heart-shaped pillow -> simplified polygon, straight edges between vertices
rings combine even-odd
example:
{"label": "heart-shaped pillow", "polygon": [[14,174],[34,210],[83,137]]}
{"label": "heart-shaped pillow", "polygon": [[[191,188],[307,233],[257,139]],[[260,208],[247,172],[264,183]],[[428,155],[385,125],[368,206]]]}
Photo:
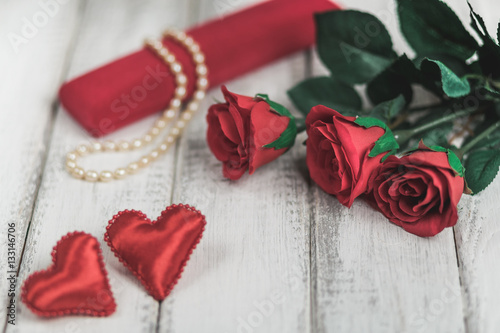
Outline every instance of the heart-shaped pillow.
{"label": "heart-shaped pillow", "polygon": [[161,301],[167,297],[177,282],[192,252],[201,239],[206,224],[205,217],[198,211],[188,205],[179,204],[167,207],[156,221],[151,221],[141,211],[127,210],[120,212],[110,220],[104,239],[121,262],[137,277],[147,290],[156,300]]}
{"label": "heart-shaped pillow", "polygon": [[46,270],[35,272],[26,279],[22,288],[22,300],[32,312],[40,316],[51,317],[73,314],[80,314],[94,316],[107,316],[115,312],[116,306],[111,290],[102,258],[102,253],[97,239],[91,235],[81,232],[73,232],[63,236],[53,249],[52,254],[53,265]]}

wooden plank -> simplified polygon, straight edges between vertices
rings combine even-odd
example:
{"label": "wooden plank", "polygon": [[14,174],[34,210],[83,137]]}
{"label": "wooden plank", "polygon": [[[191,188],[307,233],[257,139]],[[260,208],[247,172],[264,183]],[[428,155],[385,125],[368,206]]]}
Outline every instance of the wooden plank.
{"label": "wooden plank", "polygon": [[466,327],[468,332],[497,332],[500,326],[500,319],[498,315],[498,310],[500,306],[500,287],[498,283],[500,276],[500,264],[497,257],[500,252],[500,226],[498,222],[498,207],[500,188],[500,178],[498,177],[487,189],[473,197],[467,196],[460,204],[460,219],[455,229],[455,233],[460,269],[463,296],[466,306],[464,310]]}
{"label": "wooden plank", "polygon": [[[21,272],[22,280],[35,271],[49,266],[51,249],[60,237],[70,231],[81,230],[91,233],[99,239],[103,248],[104,259],[110,276],[112,289],[118,305],[116,313],[107,318],[75,317],[64,317],[47,322],[38,318],[23,306],[18,313],[18,330],[23,332],[155,332],[159,304],[148,295],[138,281],[112,254],[103,241],[103,235],[108,221],[118,211],[126,209],[138,209],[155,218],[170,203],[171,197],[175,150],[170,152],[146,170],[126,180],[109,183],[89,183],[71,178],[64,169],[63,163],[65,154],[79,144],[89,140],[89,136],[63,111],[59,110],[56,119],[47,163],[27,241]],[[152,0],[147,1],[129,0],[113,0],[107,1],[91,0],[86,3],[84,18],[71,65],[69,77],[73,77],[122,54],[140,47],[145,36],[152,34],[157,35],[169,24],[184,27],[187,10],[185,2]],[[94,167],[98,169],[109,168],[113,169],[126,164],[144,152],[134,156],[130,154],[113,154],[111,159],[103,155],[81,161],[85,168]],[[144,133],[151,125],[157,115],[115,134],[111,137],[130,139]],[[8,332],[14,331],[10,326]]]}
{"label": "wooden plank", "polygon": [[[222,100],[220,89],[214,89],[207,97],[200,111],[183,136],[180,147],[174,196],[174,202],[189,203],[202,211],[207,216],[207,226],[204,237],[192,256],[178,285],[161,306],[160,332],[309,332],[309,218],[308,185],[302,174],[301,147],[293,150],[272,163],[260,169],[252,176],[247,175],[235,183],[222,177],[222,165],[211,154],[205,140],[206,127],[205,114],[214,98]],[[238,93],[252,95],[261,92],[269,93],[274,100],[290,105],[285,93],[285,88],[302,79],[304,71],[304,55],[296,55],[288,60],[284,60],[228,83],[229,89]],[[205,1],[201,11],[202,15],[218,14],[215,2]],[[238,1],[239,6],[249,1]]]}
{"label": "wooden plank", "polygon": [[[1,296],[0,319],[2,329],[5,321],[10,284],[7,280],[7,271],[17,271],[27,227],[30,221],[41,175],[43,169],[53,116],[53,103],[65,66],[65,60],[71,44],[71,39],[79,22],[79,0],[62,5],[53,2],[51,6],[42,6],[39,2],[17,1],[0,2],[0,81],[0,131],[2,135],[0,146],[3,156],[0,165],[0,183],[2,187],[0,198],[0,211],[2,215],[2,237],[0,241],[0,269],[3,277],[0,281]],[[7,241],[8,223],[15,229],[14,263],[12,268],[7,266]]]}
{"label": "wooden plank", "polygon": [[[361,200],[356,201],[350,210],[344,207],[333,197],[314,186],[313,193],[312,257],[313,311],[313,331],[326,332],[464,332],[462,301],[453,233],[453,229],[448,229],[432,239],[423,239],[408,233],[391,223]],[[348,7],[370,12],[382,18],[394,40],[395,48],[400,52],[412,53],[404,43],[398,31],[398,25],[394,4],[383,1],[354,1],[349,1]],[[313,71],[316,75],[326,72],[315,56]],[[420,92],[417,104],[429,103],[428,97]]]}
{"label": "wooden plank", "polygon": [[[468,332],[498,332],[500,327],[500,318],[497,313],[500,306],[500,290],[498,282],[500,278],[500,264],[497,257],[500,252],[500,240],[499,236],[500,226],[498,219],[499,211],[498,206],[500,190],[500,180],[498,176],[490,186],[482,192],[472,197],[468,196],[460,202],[460,218],[455,230],[455,235],[458,255],[463,297],[465,305],[464,311],[466,328]],[[477,1],[470,1],[476,12],[482,16],[490,34],[495,37],[498,22],[498,16],[500,5],[497,1]]]}

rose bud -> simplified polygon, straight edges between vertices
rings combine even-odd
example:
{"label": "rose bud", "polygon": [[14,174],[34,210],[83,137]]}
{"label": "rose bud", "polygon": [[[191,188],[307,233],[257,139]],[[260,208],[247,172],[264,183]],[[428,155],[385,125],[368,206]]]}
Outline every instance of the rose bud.
{"label": "rose bud", "polygon": [[308,136],[306,161],[311,177],[324,191],[337,197],[341,204],[350,207],[353,203],[354,199],[368,190],[368,180],[374,169],[378,167],[386,152],[392,153],[399,147],[392,133],[382,121],[373,118],[363,117],[358,118],[345,116],[336,111],[321,105],[312,108],[306,119],[306,128]]}
{"label": "rose bud", "polygon": [[222,85],[222,90],[226,103],[213,104],[209,109],[207,117],[208,126],[207,135],[208,146],[217,159],[223,162],[223,176],[232,180],[237,180],[249,169],[249,174],[253,174],[257,168],[274,160],[287,151],[294,143],[297,132],[295,120],[288,110],[282,106],[269,100],[266,95],[258,95],[254,98],[240,95],[230,92]]}
{"label": "rose bud", "polygon": [[418,149],[400,158],[391,155],[376,171],[370,181],[373,198],[372,205],[392,222],[409,232],[422,237],[434,236],[444,229],[455,225],[458,218],[457,205],[464,190],[463,168],[457,156],[449,150],[439,147],[428,148],[421,142]]}

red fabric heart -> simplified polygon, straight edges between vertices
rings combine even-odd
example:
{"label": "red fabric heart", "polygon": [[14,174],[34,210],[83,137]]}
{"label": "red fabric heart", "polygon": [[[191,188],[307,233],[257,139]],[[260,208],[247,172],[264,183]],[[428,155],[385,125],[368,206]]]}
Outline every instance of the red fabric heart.
{"label": "red fabric heart", "polygon": [[35,272],[26,279],[22,288],[22,300],[32,312],[40,316],[51,317],[73,314],[80,314],[92,316],[108,316],[116,310],[116,304],[110,287],[102,257],[102,253],[97,239],[91,235],[81,232],[73,232],[63,236],[53,249],[52,254],[53,265],[46,270]]}
{"label": "red fabric heart", "polygon": [[146,215],[139,211],[127,210],[120,212],[109,221],[104,239],[121,262],[137,277],[147,290],[156,300],[161,301],[167,297],[179,279],[192,252],[201,239],[206,224],[205,217],[198,211],[188,205],[179,204],[167,207],[156,221],[151,221]]}

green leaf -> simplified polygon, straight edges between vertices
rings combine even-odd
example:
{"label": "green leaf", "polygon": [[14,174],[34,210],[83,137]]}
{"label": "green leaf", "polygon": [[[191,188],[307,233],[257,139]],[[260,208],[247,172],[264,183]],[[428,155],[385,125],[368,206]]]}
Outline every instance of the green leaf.
{"label": "green leaf", "polygon": [[411,83],[416,82],[419,74],[417,69],[410,59],[406,55],[402,55],[397,59],[387,68],[369,82],[366,89],[368,97],[374,105],[393,99],[402,94],[408,103],[412,100],[413,94]]}
{"label": "green leaf", "polygon": [[500,45],[500,21],[497,28],[497,41]]}
{"label": "green leaf", "polygon": [[445,65],[441,62],[436,60],[428,59],[423,59],[421,66],[422,70],[425,71],[425,67],[429,63],[434,63],[439,69],[441,78],[442,88],[446,95],[452,98],[456,98],[464,96],[471,92],[471,87],[466,77],[460,78],[452,71]]}
{"label": "green leaf", "polygon": [[401,95],[400,95],[394,99],[381,103],[377,105],[370,111],[369,116],[375,118],[380,119],[386,122],[390,120],[400,113],[404,108],[406,104],[405,98]]}
{"label": "green leaf", "polygon": [[397,6],[401,30],[408,42],[418,55],[440,54],[449,55],[464,60],[470,58],[478,47],[478,45],[474,38],[468,33],[455,13],[444,3],[438,0],[397,0]]}
{"label": "green leaf", "polygon": [[380,20],[370,14],[352,10],[337,10],[325,13],[316,14],[317,42],[318,52],[322,61],[331,72],[334,78],[351,84],[367,82],[378,74],[389,65],[396,56],[392,48],[392,43],[389,33]]}
{"label": "green leaf", "polygon": [[291,113],[282,105],[272,101],[269,99],[268,95],[264,94],[257,94],[256,97],[264,99],[270,106],[272,110],[276,111],[280,115],[288,117],[290,120],[288,126],[278,139],[271,143],[263,146],[265,148],[273,148],[277,150],[284,148],[290,148],[294,144],[297,133],[297,129],[295,119]]}
{"label": "green leaf", "polygon": [[[448,140],[447,135],[452,131],[453,127],[453,122],[447,122],[431,129],[420,134],[420,138],[427,144],[437,146],[449,147]],[[419,127],[426,124],[430,123],[441,118],[444,115],[440,112],[430,112],[429,114],[419,119],[414,125],[414,127]]]}
{"label": "green leaf", "polygon": [[480,150],[470,153],[465,162],[465,174],[468,185],[475,195],[483,190],[493,181],[497,174],[500,166],[500,150]]}
{"label": "green leaf", "polygon": [[295,105],[304,116],[308,114],[311,108],[317,105],[323,105],[336,110],[345,115],[356,115],[362,107],[362,102],[360,97],[354,88],[346,84],[328,77],[318,77],[303,81],[288,91],[289,96]]}
{"label": "green leaf", "polygon": [[374,127],[375,126],[383,128],[385,132],[375,143],[374,147],[373,147],[368,156],[373,157],[377,156],[380,154],[387,152],[381,161],[383,162],[388,157],[396,153],[399,147],[399,146],[391,130],[387,126],[384,122],[378,119],[370,117],[358,117],[355,121],[355,123],[366,128]]}
{"label": "green leaf", "polygon": [[[475,12],[469,2],[468,4],[470,9],[471,25],[481,38],[484,44],[478,49],[478,61],[482,71],[485,76],[490,76],[494,79],[500,78],[500,47],[489,34],[487,30],[486,26],[482,17]],[[497,34],[498,36],[498,29]]]}

